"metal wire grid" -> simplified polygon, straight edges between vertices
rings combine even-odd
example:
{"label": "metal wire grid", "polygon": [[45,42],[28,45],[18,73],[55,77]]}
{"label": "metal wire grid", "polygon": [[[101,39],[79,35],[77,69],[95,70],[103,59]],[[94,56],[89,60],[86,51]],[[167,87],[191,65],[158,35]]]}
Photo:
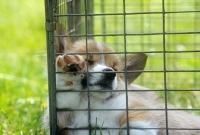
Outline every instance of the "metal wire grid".
{"label": "metal wire grid", "polygon": [[[168,69],[168,62],[170,62],[169,58],[175,55],[192,53],[195,60],[200,58],[199,54],[200,50],[199,45],[199,37],[200,29],[198,25],[200,14],[200,9],[188,10],[182,10],[175,8],[181,3],[175,3],[173,6],[173,0],[161,0],[156,4],[159,5],[160,11],[151,11],[143,9],[145,1],[139,2],[141,7],[140,12],[130,12],[126,11],[128,2],[126,0],[111,2],[115,7],[114,12],[110,13],[106,12],[106,1],[96,1],[78,0],[74,1],[58,0],[45,0],[46,14],[46,19],[47,41],[48,71],[50,106],[50,130],[51,134],[57,134],[57,129],[55,121],[57,121],[56,114],[57,111],[86,111],[79,109],[56,109],[56,92],[64,92],[59,90],[55,91],[55,65],[54,38],[54,24],[55,20],[59,20],[72,34],[70,36],[74,39],[84,37],[87,42],[87,38],[93,38],[105,42],[105,43],[110,42],[108,37],[116,37],[111,44],[120,44],[117,42],[122,42],[124,47],[122,52],[118,47],[119,46],[114,46],[115,50],[117,50],[116,54],[120,54],[125,56],[134,53],[138,53],[159,54],[162,60],[162,69],[148,69],[142,72],[147,73],[163,73],[163,88],[158,88],[155,90],[147,90],[152,91],[164,92],[165,109],[150,109],[156,111],[163,110],[165,111],[166,121],[166,134],[168,134],[168,130],[200,130],[200,129],[187,129],[183,128],[179,129],[168,128],[168,111],[178,110],[193,111],[200,111],[196,108],[190,109],[185,108],[183,109],[169,109],[167,102],[169,97],[168,92],[181,91],[199,91],[199,85],[198,78],[200,70],[199,65],[195,64],[193,69]],[[127,16],[131,16],[134,15],[140,15],[141,22],[144,22],[145,17],[142,17],[142,15],[161,15],[162,31],[152,31],[150,27],[148,27],[149,31],[145,31],[145,27],[141,27],[139,31],[131,33],[127,30]],[[194,81],[194,88],[189,89],[179,88],[178,89],[169,87],[168,84],[170,76],[171,75],[167,73],[194,73],[193,77]],[[172,29],[176,29],[175,25],[169,26],[179,20],[174,19],[169,19],[170,17],[175,18],[177,14],[193,14],[194,22],[194,30],[178,31]],[[185,50],[174,50],[172,45],[175,44],[179,35],[193,36],[193,42],[190,42],[193,49]],[[144,46],[151,46],[155,38],[148,37],[149,44],[144,42],[146,37],[145,36],[162,36],[162,49],[158,50],[146,50]],[[119,27],[115,24],[120,23],[117,16],[122,16],[122,30],[115,29],[110,33],[105,30],[107,27],[107,21],[105,18],[108,16],[114,16],[113,24],[115,28]],[[127,41],[127,37],[140,36],[140,45],[141,50],[130,51],[130,46]],[[102,20],[100,24],[102,29],[101,33],[95,33],[95,17],[99,17],[100,16]],[[90,100],[88,103],[89,108],[87,109],[89,115],[88,121],[90,124],[90,111],[105,111],[104,109],[90,109]],[[100,4],[101,6],[100,12],[95,13],[94,8],[97,7],[96,5]],[[128,102],[126,105],[127,119],[128,117],[128,110],[146,110],[144,109],[128,109]],[[142,78],[138,82],[141,84],[145,84],[144,77],[140,77]],[[122,5],[122,12],[118,12],[117,7]],[[106,109],[106,111],[113,111],[113,110],[120,111],[120,109]],[[74,129],[66,128],[72,130],[80,130],[86,128],[78,128]],[[192,3],[197,4],[195,7],[200,3],[196,0]],[[92,129],[91,125],[89,125],[90,132]],[[117,38],[121,36],[122,41]],[[150,20],[149,25],[153,25]],[[149,67],[153,67],[153,65],[149,64]],[[130,72],[125,71],[125,75]],[[88,90],[88,100],[90,95]],[[171,35],[176,37],[174,39]],[[129,127],[127,131],[129,134]],[[137,90],[133,91],[137,93]],[[74,92],[80,92],[79,90]],[[93,92],[99,92],[98,90]],[[132,71],[135,72],[140,72],[138,71]],[[172,42],[170,46],[170,41]],[[126,90],[127,95],[128,90]],[[127,125],[129,124],[127,120]],[[148,111],[149,109],[145,109]]]}

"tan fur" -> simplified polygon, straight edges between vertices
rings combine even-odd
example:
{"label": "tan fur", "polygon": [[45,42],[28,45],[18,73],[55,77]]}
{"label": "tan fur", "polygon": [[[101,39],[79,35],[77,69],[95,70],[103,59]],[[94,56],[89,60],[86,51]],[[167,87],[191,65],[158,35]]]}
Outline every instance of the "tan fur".
{"label": "tan fur", "polygon": [[[132,121],[144,121],[149,120],[150,116],[151,118],[150,112],[145,110],[146,111],[134,110],[130,110],[132,111],[128,111],[128,118],[129,122]],[[130,99],[128,103],[129,103],[129,109],[145,109],[149,108],[145,102],[143,101],[142,103],[141,98],[142,97],[135,95],[134,95],[131,97],[129,95],[129,98],[134,98],[132,99]],[[127,112],[125,112],[122,117],[120,122],[120,126],[122,126],[127,123]],[[145,100],[144,98],[143,100]]]}
{"label": "tan fur", "polygon": [[[140,71],[144,70],[144,68],[146,64],[147,56],[145,54],[141,54],[142,53],[138,54],[132,55],[127,55],[126,58],[126,70],[124,66],[125,62],[125,57],[122,57],[120,61],[121,63],[121,69],[129,71],[133,71],[142,70]],[[126,76],[128,83],[129,84],[133,82],[133,80],[134,80],[143,72],[134,72],[132,73],[127,73]]]}
{"label": "tan fur", "polygon": [[66,87],[67,86],[73,85],[73,82],[69,81],[67,81],[66,83]]}
{"label": "tan fur", "polygon": [[60,67],[62,67],[63,63],[63,61],[59,58],[57,62],[57,65]]}
{"label": "tan fur", "polygon": [[[129,117],[129,122],[133,120],[149,120],[151,121],[160,128],[164,128],[158,131],[158,135],[166,135],[166,129],[165,131],[166,125],[166,117],[165,106],[163,102],[159,99],[156,97],[158,97],[156,93],[152,91],[153,92],[147,92],[147,97],[144,92],[139,93],[141,94],[142,98],[137,96],[137,93],[133,93],[133,92],[129,94],[129,109],[151,109],[149,110],[137,111],[129,111],[128,115]],[[168,118],[168,128],[177,129],[175,130],[168,130],[168,134],[171,135],[200,135],[200,117],[198,116],[193,115],[183,111],[172,110],[168,110],[167,112]],[[127,120],[126,113],[124,113],[120,122],[120,125],[126,124]],[[168,108],[171,109],[175,109],[172,105],[168,104]],[[146,90],[146,88],[141,87],[140,91],[141,90]],[[152,109],[164,109],[162,110],[151,110]],[[181,130],[181,128],[185,129],[186,130]],[[197,130],[191,130],[193,129],[199,129]],[[144,93],[143,95],[140,93]]]}

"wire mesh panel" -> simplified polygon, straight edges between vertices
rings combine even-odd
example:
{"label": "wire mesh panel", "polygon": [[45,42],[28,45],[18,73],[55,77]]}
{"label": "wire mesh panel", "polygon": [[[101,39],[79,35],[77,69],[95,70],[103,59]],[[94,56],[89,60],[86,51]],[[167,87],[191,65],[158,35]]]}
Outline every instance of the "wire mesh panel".
{"label": "wire mesh panel", "polygon": [[[135,135],[140,133],[154,135],[154,134],[171,135],[175,133],[184,134],[200,133],[199,123],[193,120],[200,120],[199,116],[192,116],[200,114],[199,104],[200,102],[200,82],[200,61],[200,1],[198,0],[158,0],[89,0],[45,0],[46,11],[47,49],[48,54],[49,84],[50,130],[50,134],[85,134],[96,135],[103,134],[107,135],[126,134]],[[99,56],[95,59],[101,59],[105,54],[110,56],[104,58],[104,66],[111,61],[118,55],[117,60],[124,56],[124,61],[115,65],[119,64],[119,69],[114,66],[109,71],[109,78],[113,72],[118,77],[122,77],[125,85],[121,86],[117,80],[117,87],[115,91],[106,88],[103,92],[110,92],[112,96],[108,96],[102,103],[103,104],[109,100],[110,102],[118,96],[112,93],[124,93],[124,107],[119,106],[118,100],[115,105],[107,104],[98,108],[98,105],[94,108],[94,102],[98,102],[102,91],[97,89],[93,90],[88,80],[86,80],[86,86],[83,91],[82,89],[74,90],[61,90],[56,87],[57,74],[68,74],[62,73],[55,68],[58,60],[57,56],[59,55],[66,60],[63,55],[82,55],[87,62],[87,67],[83,75],[87,78],[93,75],[108,72],[108,70],[96,72],[94,69],[90,74],[90,64],[99,63],[94,60],[90,61],[90,57]],[[67,93],[74,94],[81,93],[87,100],[87,107],[71,107],[69,102],[74,102],[75,97],[71,100],[62,101],[62,103],[66,102],[70,106],[64,107],[60,107],[58,94],[65,96]],[[145,53],[148,57],[145,69],[128,70],[135,68],[129,66],[129,56],[134,54],[140,56]],[[101,114],[111,116],[116,114],[115,125],[101,119]],[[102,46],[98,44],[104,44],[113,50],[101,48],[101,52],[90,49],[90,44],[96,44],[96,46]],[[64,42],[77,45],[76,49],[62,48],[58,48],[55,44],[64,44]],[[144,106],[140,104],[138,108],[131,107],[132,99],[135,104],[140,100]],[[133,120],[141,122],[140,118],[149,122],[134,126]],[[136,74],[140,75],[143,72],[139,78],[134,77],[134,84],[129,80],[129,76]],[[70,116],[72,121],[65,122],[67,126],[61,126],[57,123],[67,120]],[[66,30],[66,32],[57,32],[58,27]],[[189,119],[198,126],[193,126],[188,123]],[[83,49],[81,44],[85,44],[85,52],[81,51],[76,51]],[[62,118],[56,119],[59,112]],[[78,76],[72,69],[71,74]],[[87,124],[80,126],[75,125],[81,125],[85,120]],[[73,121],[75,117],[79,117],[77,121]],[[181,116],[179,121],[174,118]],[[124,122],[120,121],[124,117],[126,119]],[[60,38],[67,39],[59,42]],[[124,65],[124,69],[120,70],[122,67],[120,65]],[[158,101],[158,96],[162,99]],[[145,117],[150,114],[150,118]],[[71,84],[67,82],[68,87]],[[96,93],[97,97],[92,95]],[[56,51],[60,49],[64,51]],[[92,99],[96,98],[96,101]]]}

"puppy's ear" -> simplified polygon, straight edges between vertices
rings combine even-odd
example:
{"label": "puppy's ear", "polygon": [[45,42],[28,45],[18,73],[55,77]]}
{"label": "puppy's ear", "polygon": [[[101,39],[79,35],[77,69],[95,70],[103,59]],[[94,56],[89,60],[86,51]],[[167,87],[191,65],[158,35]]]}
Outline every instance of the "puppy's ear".
{"label": "puppy's ear", "polygon": [[66,37],[69,35],[68,34],[64,27],[61,23],[57,22],[56,21],[55,30],[56,28],[55,32],[55,36],[63,36],[61,37],[55,37],[55,52],[58,53],[62,53],[66,52],[66,50],[70,49],[72,46],[72,41],[70,37]]}
{"label": "puppy's ear", "polygon": [[[147,55],[142,53],[140,54],[128,55],[127,54],[126,59],[125,58],[121,58],[120,63],[121,61],[120,66],[122,67],[120,67],[122,71],[135,71],[140,70],[144,70],[146,64],[147,56]],[[140,72],[128,73],[127,72],[125,77],[127,78],[128,84],[132,83],[142,72],[142,71]],[[126,61],[126,67],[123,65],[125,65],[125,61]]]}

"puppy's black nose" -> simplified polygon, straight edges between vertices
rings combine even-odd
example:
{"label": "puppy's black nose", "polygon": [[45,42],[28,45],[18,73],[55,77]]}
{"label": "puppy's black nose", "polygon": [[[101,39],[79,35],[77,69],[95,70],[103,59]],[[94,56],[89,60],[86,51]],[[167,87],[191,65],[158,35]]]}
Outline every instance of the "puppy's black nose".
{"label": "puppy's black nose", "polygon": [[104,71],[105,78],[112,79],[114,79],[116,75],[116,73],[112,72],[115,70],[108,68],[106,68],[102,71]]}

